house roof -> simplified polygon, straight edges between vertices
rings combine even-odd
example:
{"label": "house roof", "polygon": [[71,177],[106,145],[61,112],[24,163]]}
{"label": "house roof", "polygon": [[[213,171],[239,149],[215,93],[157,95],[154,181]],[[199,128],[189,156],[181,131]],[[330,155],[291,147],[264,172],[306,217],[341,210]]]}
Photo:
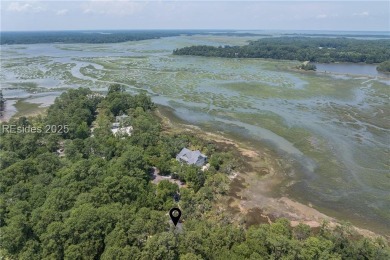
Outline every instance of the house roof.
{"label": "house roof", "polygon": [[206,156],[199,151],[200,150],[192,151],[186,148],[183,148],[177,156],[176,158],[184,161],[188,163],[189,164],[196,164],[197,160],[198,162],[199,157],[203,157],[206,158]]}
{"label": "house roof", "polygon": [[132,126],[127,126],[129,127],[116,128],[112,128],[111,130],[114,135],[121,134],[126,134],[130,136],[131,136],[131,135],[133,128]]}
{"label": "house roof", "polygon": [[117,123],[118,122],[119,122],[129,117],[130,116],[124,114],[120,116],[116,116],[116,118],[115,118]]}

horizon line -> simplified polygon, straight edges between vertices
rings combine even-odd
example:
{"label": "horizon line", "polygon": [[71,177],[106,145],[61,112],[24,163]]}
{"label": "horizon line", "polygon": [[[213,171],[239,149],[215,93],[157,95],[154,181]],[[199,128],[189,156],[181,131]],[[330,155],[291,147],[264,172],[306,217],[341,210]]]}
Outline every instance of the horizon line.
{"label": "horizon line", "polygon": [[324,29],[326,30],[320,29],[232,29],[227,28],[219,29],[213,28],[209,29],[197,28],[180,29],[176,28],[158,28],[160,29],[154,28],[148,29],[52,29],[46,30],[48,29],[38,30],[1,30],[0,28],[0,33],[5,32],[62,32],[67,31],[71,32],[94,31],[300,31],[305,32],[309,31],[314,32],[312,31],[319,32],[378,32],[385,33],[390,35],[390,31],[384,30],[338,30]]}

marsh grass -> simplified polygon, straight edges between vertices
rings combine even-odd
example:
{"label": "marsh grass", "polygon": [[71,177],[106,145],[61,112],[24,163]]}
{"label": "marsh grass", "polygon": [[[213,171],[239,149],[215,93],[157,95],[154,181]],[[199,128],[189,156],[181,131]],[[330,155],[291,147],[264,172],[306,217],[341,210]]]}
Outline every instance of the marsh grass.
{"label": "marsh grass", "polygon": [[18,100],[14,105],[17,110],[17,112],[14,116],[13,114],[13,118],[17,118],[23,116],[31,116],[39,114],[44,112],[47,108],[41,107],[40,108],[40,104],[30,103],[22,100]]}

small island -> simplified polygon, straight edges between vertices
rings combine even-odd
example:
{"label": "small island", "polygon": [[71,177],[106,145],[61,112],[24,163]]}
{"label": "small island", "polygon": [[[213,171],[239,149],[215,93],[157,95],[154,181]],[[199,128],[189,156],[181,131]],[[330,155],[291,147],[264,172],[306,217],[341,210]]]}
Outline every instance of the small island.
{"label": "small island", "polygon": [[301,65],[300,64],[297,68],[301,70],[310,71],[316,71],[317,68],[315,64],[310,63],[309,61],[307,61],[303,62]]}
{"label": "small island", "polygon": [[390,73],[390,60],[386,60],[388,61],[385,61],[379,64],[376,69],[377,69],[377,71],[388,73]]}

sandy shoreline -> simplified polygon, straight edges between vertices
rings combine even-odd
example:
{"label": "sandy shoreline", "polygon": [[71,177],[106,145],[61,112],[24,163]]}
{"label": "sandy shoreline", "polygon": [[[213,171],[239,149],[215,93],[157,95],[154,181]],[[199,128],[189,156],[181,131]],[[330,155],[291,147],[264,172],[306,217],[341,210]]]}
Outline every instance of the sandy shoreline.
{"label": "sandy shoreline", "polygon": [[[284,196],[278,197],[272,197],[268,195],[268,191],[280,183],[279,170],[277,165],[270,165],[270,167],[255,167],[253,172],[237,172],[235,178],[241,177],[243,188],[236,194],[235,203],[243,215],[256,208],[261,209],[261,215],[271,221],[276,218],[284,217],[290,220],[292,226],[296,226],[300,223],[308,225],[312,228],[319,228],[326,221],[331,228],[341,224],[337,219],[326,215],[317,210],[311,205],[306,205]],[[229,144],[236,147],[243,157],[253,161],[255,165],[257,160],[271,160],[270,155],[263,151],[256,151],[243,146],[239,143],[225,137],[208,132],[204,133],[212,140]],[[360,234],[369,237],[374,237],[381,236],[372,231],[354,226],[351,226]],[[256,178],[260,174],[262,178]]]}
{"label": "sandy shoreline", "polygon": [[[31,108],[27,109],[23,109],[21,112],[20,110],[15,108],[15,106],[13,110],[10,110],[9,105],[9,103],[4,111],[2,111],[3,115],[1,116],[0,117],[0,123],[7,122],[11,120],[12,119],[17,119],[21,117],[35,117],[39,115],[44,115],[47,111],[47,107],[41,107],[41,104],[32,103],[28,102],[24,102],[30,104]],[[7,100],[8,102],[10,101],[15,101],[10,103],[13,107],[18,100]]]}
{"label": "sandy shoreline", "polygon": [[[194,134],[223,146],[229,146],[239,152],[243,159],[251,166],[235,172],[234,176],[231,176],[231,185],[230,194],[224,198],[218,203],[220,207],[226,207],[226,209],[236,215],[237,219],[244,219],[248,215],[256,220],[251,220],[254,224],[270,222],[277,218],[284,217],[290,220],[292,226],[296,226],[300,223],[306,224],[315,229],[321,227],[325,221],[329,227],[335,227],[342,223],[337,219],[329,216],[317,210],[311,205],[306,205],[283,195],[279,196],[273,193],[274,189],[279,188],[283,180],[283,169],[270,151],[265,148],[260,150],[255,150],[247,145],[227,137],[220,133],[207,132],[196,126],[171,121],[168,115],[163,115],[160,110],[156,113],[161,118],[165,127],[174,129],[174,131],[178,131],[193,132]],[[358,233],[364,236],[372,238],[382,236],[372,231],[355,226],[351,226]],[[385,238],[390,241],[390,235]]]}

